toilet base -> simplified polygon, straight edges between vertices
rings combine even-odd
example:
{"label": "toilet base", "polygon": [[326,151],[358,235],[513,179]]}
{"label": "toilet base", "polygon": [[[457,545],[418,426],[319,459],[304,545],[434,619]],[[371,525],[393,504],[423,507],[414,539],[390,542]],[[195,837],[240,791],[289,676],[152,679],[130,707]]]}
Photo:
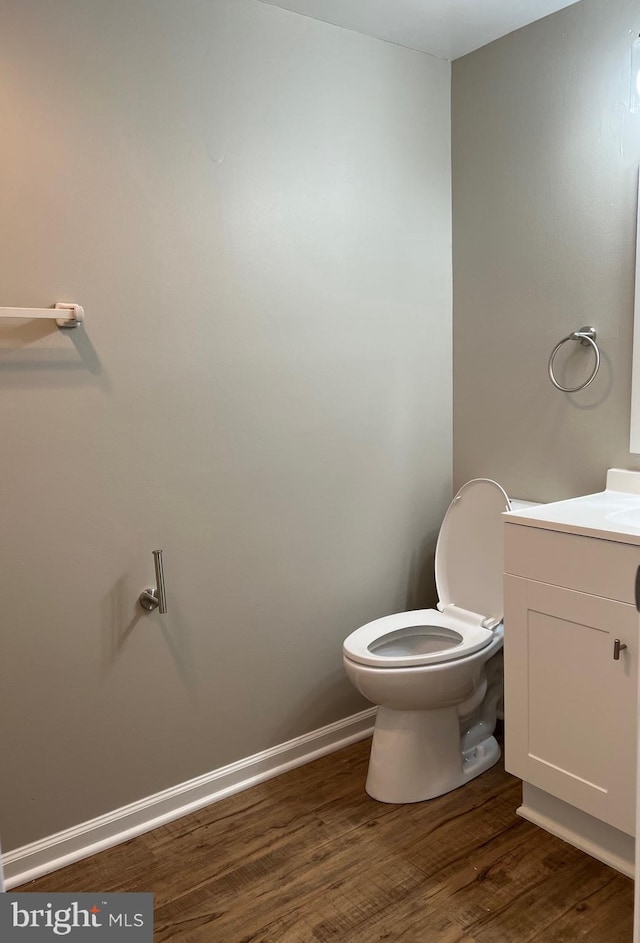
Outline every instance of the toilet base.
{"label": "toilet base", "polygon": [[456,706],[424,711],[400,711],[380,706],[378,710],[374,731],[367,779],[365,789],[371,797],[382,802],[398,804],[424,801],[444,794],[457,788],[479,775],[497,762],[501,754],[500,747],[492,734],[463,752],[461,748],[460,717]]}

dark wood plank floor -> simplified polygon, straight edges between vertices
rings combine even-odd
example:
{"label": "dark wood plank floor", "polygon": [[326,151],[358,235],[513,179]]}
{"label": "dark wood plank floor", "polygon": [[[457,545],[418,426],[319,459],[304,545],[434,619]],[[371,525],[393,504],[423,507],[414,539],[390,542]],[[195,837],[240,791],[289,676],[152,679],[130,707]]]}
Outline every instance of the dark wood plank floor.
{"label": "dark wood plank floor", "polygon": [[520,784],[499,765],[459,790],[427,803],[399,806],[376,803],[363,792],[370,742],[364,741],[20,888],[25,891],[153,891],[155,895],[155,942],[160,943],[298,943],[402,941],[408,943],[555,943],[583,940],[593,943],[630,943],[632,936],[633,885],[631,880],[514,815],[520,800]]}

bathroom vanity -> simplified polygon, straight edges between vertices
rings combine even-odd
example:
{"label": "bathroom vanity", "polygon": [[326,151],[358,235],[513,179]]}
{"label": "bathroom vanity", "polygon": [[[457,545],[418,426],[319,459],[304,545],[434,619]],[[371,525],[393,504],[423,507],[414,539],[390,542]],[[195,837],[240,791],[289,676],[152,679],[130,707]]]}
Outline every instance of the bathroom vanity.
{"label": "bathroom vanity", "polygon": [[633,875],[636,798],[638,615],[636,608],[636,578],[640,561],[640,473],[610,469],[605,492],[505,514],[505,762],[507,770],[523,780],[523,800],[519,814],[627,874]]}

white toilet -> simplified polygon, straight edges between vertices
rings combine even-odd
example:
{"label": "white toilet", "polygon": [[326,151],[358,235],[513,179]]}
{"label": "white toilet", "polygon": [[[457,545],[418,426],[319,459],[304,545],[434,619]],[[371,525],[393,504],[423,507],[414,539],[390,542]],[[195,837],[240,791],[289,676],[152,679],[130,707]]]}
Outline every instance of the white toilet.
{"label": "white toilet", "polygon": [[440,530],[436,548],[435,572],[439,601],[436,609],[416,610],[383,617],[358,628],[343,643],[343,658],[347,676],[364,696],[378,706],[366,786],[369,795],[382,802],[407,803],[430,799],[457,788],[495,764],[501,753],[494,735],[497,705],[502,696],[503,596],[503,512],[511,508],[507,494],[496,482],[480,478],[465,484],[450,503]]}

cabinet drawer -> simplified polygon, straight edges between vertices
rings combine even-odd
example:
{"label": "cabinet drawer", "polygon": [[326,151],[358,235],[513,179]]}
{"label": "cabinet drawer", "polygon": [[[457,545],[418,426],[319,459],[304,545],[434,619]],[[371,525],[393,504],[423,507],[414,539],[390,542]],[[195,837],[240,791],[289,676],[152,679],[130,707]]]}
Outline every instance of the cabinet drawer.
{"label": "cabinet drawer", "polygon": [[623,602],[634,604],[636,571],[640,563],[640,547],[623,543],[510,523],[505,523],[505,570],[507,574],[525,577],[529,579]]}

